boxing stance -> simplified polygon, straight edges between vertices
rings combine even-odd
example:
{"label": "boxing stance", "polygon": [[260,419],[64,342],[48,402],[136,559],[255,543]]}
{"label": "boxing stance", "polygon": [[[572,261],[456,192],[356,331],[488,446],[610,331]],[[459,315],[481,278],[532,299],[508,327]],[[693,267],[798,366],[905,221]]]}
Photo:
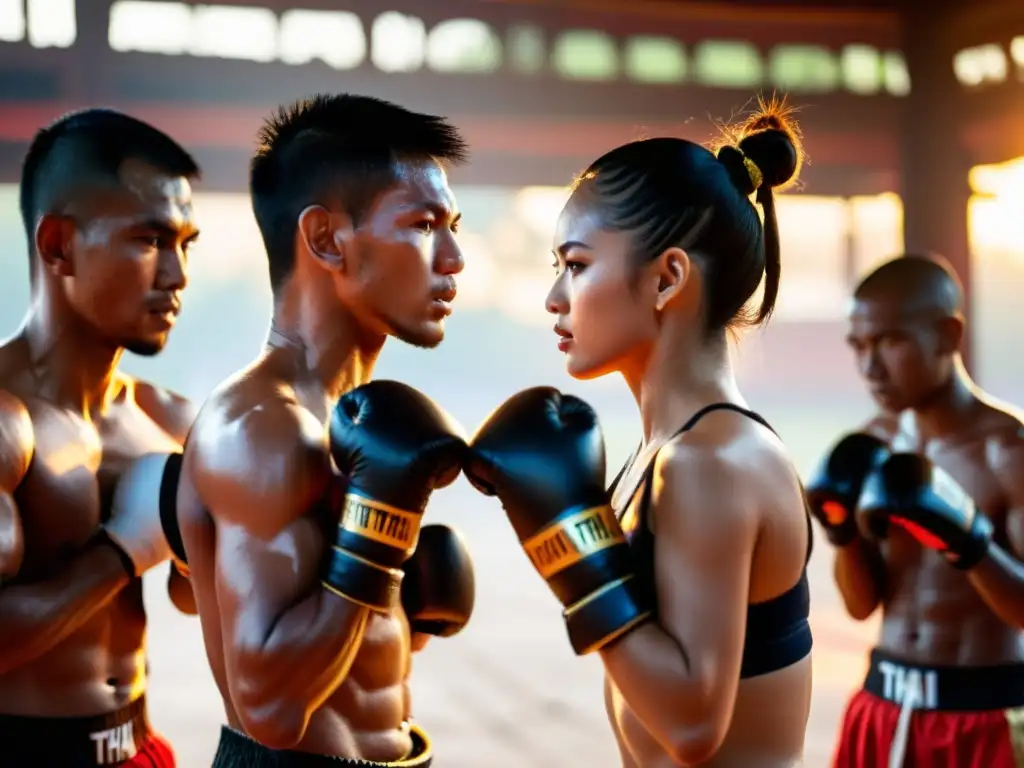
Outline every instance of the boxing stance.
{"label": "boxing stance", "polygon": [[[741,309],[766,274],[765,298],[757,319],[768,318],[778,290],[780,254],[771,189],[795,177],[801,152],[783,114],[766,111],[741,128],[739,142],[714,154],[691,142],[665,138],[628,143],[597,160],[580,179],[559,219],[555,250],[558,274],[548,299],[570,374],[580,379],[620,371],[638,399],[645,442],[611,488],[606,491],[603,443],[594,412],[578,399],[544,388],[520,392],[491,415],[472,438],[467,473],[478,489],[497,495],[534,565],[562,603],[570,641],[577,654],[599,652],[606,674],[606,703],[624,766],[707,765],[758,768],[792,766],[801,759],[810,694],[808,599],[805,564],[810,549],[809,522],[797,473],[780,442],[760,416],[746,409],[729,361],[725,329],[742,321]],[[765,215],[764,228],[749,197],[756,191]]]}
{"label": "boxing stance", "polygon": [[1020,723],[1024,705],[1024,670],[1019,631],[1024,624],[1024,571],[1018,559],[1024,551],[1024,446],[1019,415],[985,395],[971,382],[958,353],[964,330],[961,289],[953,271],[939,259],[905,255],[884,264],[863,279],[855,291],[848,338],[874,398],[888,411],[901,413],[895,436],[854,433],[838,441],[807,486],[813,509],[835,548],[835,576],[849,614],[863,620],[881,606],[883,624],[865,682],[848,706],[834,762],[838,768],[933,766],[940,768],[1007,768],[1018,765]]}
{"label": "boxing stance", "polygon": [[[186,281],[186,252],[197,235],[189,181],[200,172],[194,160],[168,136],[129,116],[106,110],[89,110],[66,116],[36,134],[24,163],[21,181],[21,209],[31,255],[31,302],[23,326],[0,347],[0,764],[15,766],[174,766],[170,745],[151,730],[146,711],[146,626],[141,575],[171,556],[160,517],[161,484],[167,455],[179,452],[193,414],[188,403],[177,395],[121,372],[117,364],[124,350],[155,356],[164,346],[175,322]],[[194,612],[190,587],[183,575],[171,567],[168,588],[172,599],[184,612]]]}
{"label": "boxing stance", "polygon": [[368,382],[387,336],[429,348],[441,343],[463,258],[454,237],[458,216],[443,165],[461,160],[466,150],[456,131],[443,120],[366,97],[333,94],[299,102],[267,121],[251,169],[252,204],[266,245],[274,304],[270,336],[260,358],[218,387],[200,411],[186,448],[178,499],[179,520],[211,666],[227,715],[214,765],[250,768],[329,764],[427,766],[432,754],[429,738],[411,719],[408,685],[411,647],[422,647],[424,635],[452,635],[468,622],[474,598],[471,565],[460,536],[447,527],[419,526],[432,490],[454,481],[462,466],[466,439],[459,426],[425,396],[397,382]]}

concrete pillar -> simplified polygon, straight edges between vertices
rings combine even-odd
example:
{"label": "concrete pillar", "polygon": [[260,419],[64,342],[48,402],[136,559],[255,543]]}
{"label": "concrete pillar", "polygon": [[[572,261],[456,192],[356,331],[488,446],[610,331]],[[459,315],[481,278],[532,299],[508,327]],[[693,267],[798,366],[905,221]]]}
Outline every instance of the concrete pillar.
{"label": "concrete pillar", "polygon": [[970,194],[968,175],[971,163],[959,139],[965,115],[962,104],[963,90],[955,78],[952,61],[958,47],[954,11],[958,3],[941,0],[926,3],[902,1],[904,51],[911,80],[911,94],[906,98],[901,149],[901,192],[903,204],[905,249],[909,253],[933,252],[944,256],[954,267],[963,283],[966,301],[967,323],[964,359],[970,371],[972,361],[972,281],[967,219],[967,206]]}

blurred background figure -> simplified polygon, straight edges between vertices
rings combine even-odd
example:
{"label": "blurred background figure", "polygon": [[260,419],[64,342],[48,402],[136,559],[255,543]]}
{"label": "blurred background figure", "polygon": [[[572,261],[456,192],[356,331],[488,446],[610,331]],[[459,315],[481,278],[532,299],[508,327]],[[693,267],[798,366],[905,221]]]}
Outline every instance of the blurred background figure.
{"label": "blurred background figure", "polygon": [[[612,468],[619,467],[639,440],[635,404],[621,381],[575,382],[565,374],[543,305],[552,277],[551,237],[572,176],[610,148],[641,136],[670,135],[704,142],[718,135],[715,122],[736,117],[759,91],[785,93],[799,112],[809,160],[801,188],[778,199],[784,269],[774,323],[746,337],[735,363],[748,401],[777,429],[805,475],[837,435],[856,428],[875,414],[844,341],[848,297],[858,277],[899,251],[937,252],[949,259],[967,290],[970,337],[965,360],[974,379],[994,396],[1020,402],[1024,368],[1013,316],[1024,275],[1024,152],[1019,71],[1024,71],[1024,9],[1008,1],[914,3],[897,0],[586,1],[438,0],[428,6],[409,0],[246,0],[246,4],[147,0],[0,0],[0,332],[13,334],[28,302],[26,245],[18,214],[16,180],[28,141],[37,129],[69,110],[94,105],[115,106],[168,132],[195,154],[205,173],[194,198],[204,231],[191,256],[191,283],[175,335],[161,357],[125,359],[124,368],[202,402],[213,385],[248,362],[265,339],[270,303],[262,245],[245,192],[246,164],[259,121],[274,104],[339,87],[445,115],[464,130],[474,161],[451,176],[464,215],[460,239],[467,261],[445,345],[428,353],[396,344],[383,353],[376,376],[402,380],[422,390],[469,427],[519,389],[546,383],[587,399],[601,416]],[[510,537],[496,506],[461,481],[436,495],[427,516],[464,529],[477,561],[477,609],[470,629],[418,656],[416,701],[446,766],[467,766],[484,754],[489,766],[566,766],[616,766],[616,749],[604,718],[597,659],[574,660],[550,596]],[[194,620],[176,615],[156,579],[150,589],[151,709],[155,725],[175,743],[182,764],[200,766],[212,756],[223,712]],[[806,751],[807,765],[827,765],[847,695],[860,685],[878,614],[859,624],[847,617],[831,579],[831,552],[819,545],[810,565],[815,687]]]}

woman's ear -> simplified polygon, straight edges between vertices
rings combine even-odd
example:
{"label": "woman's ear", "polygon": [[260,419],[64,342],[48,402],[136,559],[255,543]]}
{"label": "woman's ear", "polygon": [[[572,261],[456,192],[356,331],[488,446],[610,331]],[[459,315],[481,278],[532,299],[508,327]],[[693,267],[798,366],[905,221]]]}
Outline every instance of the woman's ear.
{"label": "woman's ear", "polygon": [[685,250],[677,247],[665,249],[655,262],[654,276],[657,281],[657,290],[655,304],[657,311],[662,311],[676,297],[683,291],[690,277],[692,265],[691,261]]}

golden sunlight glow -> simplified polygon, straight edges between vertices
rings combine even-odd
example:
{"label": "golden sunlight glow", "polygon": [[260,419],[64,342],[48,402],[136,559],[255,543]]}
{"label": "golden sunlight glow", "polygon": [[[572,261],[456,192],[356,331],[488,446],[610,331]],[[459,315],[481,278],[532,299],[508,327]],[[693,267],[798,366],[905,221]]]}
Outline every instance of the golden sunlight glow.
{"label": "golden sunlight glow", "polygon": [[853,234],[852,247],[853,262],[850,266],[856,277],[862,275],[884,262],[904,251],[903,210],[901,197],[894,193],[884,193],[878,195],[853,197],[849,199],[850,228]]}
{"label": "golden sunlight glow", "polygon": [[974,193],[968,207],[968,224],[971,246],[976,256],[986,259],[1015,260],[1024,260],[1024,167],[1024,158],[1016,158],[1000,164],[977,166],[971,169],[968,179]]}
{"label": "golden sunlight glow", "polygon": [[976,166],[970,170],[968,177],[969,184],[973,192],[980,195],[992,195],[1010,197],[1024,198],[1024,158],[1018,158],[997,164]]}
{"label": "golden sunlight glow", "polygon": [[522,188],[515,193],[514,209],[518,218],[535,234],[546,242],[550,242],[562,209],[569,198],[570,192],[568,187],[535,186]]}

